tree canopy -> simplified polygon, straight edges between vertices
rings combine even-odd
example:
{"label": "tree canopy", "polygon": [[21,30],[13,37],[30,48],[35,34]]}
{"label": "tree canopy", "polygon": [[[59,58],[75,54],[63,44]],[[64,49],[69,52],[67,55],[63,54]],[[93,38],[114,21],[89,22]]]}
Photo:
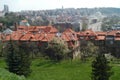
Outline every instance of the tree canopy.
{"label": "tree canopy", "polygon": [[92,63],[92,78],[91,76],[92,80],[109,80],[109,78],[112,74],[111,70],[111,66],[109,66],[108,62],[104,55],[102,54],[98,54],[98,55]]}
{"label": "tree canopy", "polygon": [[54,38],[49,44],[47,50],[46,48],[46,53],[49,57],[50,59],[54,60],[59,61],[64,58],[65,58],[65,56],[69,51],[67,44],[61,39],[59,38]]}

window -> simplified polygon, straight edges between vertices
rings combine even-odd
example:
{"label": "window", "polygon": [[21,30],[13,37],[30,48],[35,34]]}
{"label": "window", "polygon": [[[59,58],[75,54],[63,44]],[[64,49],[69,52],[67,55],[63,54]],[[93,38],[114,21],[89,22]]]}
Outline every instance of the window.
{"label": "window", "polygon": [[114,36],[106,36],[106,40],[114,40]]}
{"label": "window", "polygon": [[80,39],[84,39],[84,36],[80,36]]}

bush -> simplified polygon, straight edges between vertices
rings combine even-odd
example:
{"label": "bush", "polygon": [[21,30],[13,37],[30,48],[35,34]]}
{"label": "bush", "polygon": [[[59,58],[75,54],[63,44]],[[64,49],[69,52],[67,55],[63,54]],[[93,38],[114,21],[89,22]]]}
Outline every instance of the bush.
{"label": "bush", "polygon": [[58,61],[62,60],[64,57],[65,59],[65,57],[69,51],[67,44],[61,39],[59,38],[55,38],[49,43],[48,47],[45,52],[46,52],[46,55],[50,57],[49,58],[53,60]]}
{"label": "bush", "polygon": [[17,42],[10,41],[8,44],[7,48],[6,49],[6,55],[7,53],[6,58],[7,67],[9,71],[14,73],[18,75],[22,75],[27,76],[30,74],[31,70],[30,69],[31,61],[29,56],[29,52],[28,49],[27,44],[24,44],[18,45]]}
{"label": "bush", "polygon": [[4,69],[1,69],[0,67],[0,80],[26,80],[24,76],[18,76],[15,74],[9,72]]}
{"label": "bush", "polygon": [[92,63],[92,78],[91,76],[92,80],[109,80],[109,78],[112,74],[111,70],[111,66],[109,66],[108,62],[104,55],[102,54],[98,54],[98,55],[94,61]]}

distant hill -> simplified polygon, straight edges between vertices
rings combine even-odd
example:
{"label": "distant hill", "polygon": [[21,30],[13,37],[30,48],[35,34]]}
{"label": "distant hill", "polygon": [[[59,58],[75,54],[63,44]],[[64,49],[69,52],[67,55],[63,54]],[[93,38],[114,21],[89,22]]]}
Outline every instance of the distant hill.
{"label": "distant hill", "polygon": [[104,15],[120,15],[120,8],[113,8],[112,7],[110,8],[111,7],[107,8],[102,7],[104,8],[77,8],[81,11],[79,12],[83,14],[91,15],[97,12],[100,12]]}
{"label": "distant hill", "polygon": [[45,14],[45,16],[51,16],[55,15],[53,16],[59,15],[63,14],[62,13],[66,15],[73,15],[71,16],[78,15],[83,15],[81,16],[87,15],[91,15],[97,12],[100,12],[104,15],[120,15],[120,8],[106,7],[102,7],[100,8],[76,8],[78,9],[73,8],[69,8],[59,9],[45,10],[40,10],[34,11],[30,10],[28,11],[21,11],[20,14],[32,16],[37,16],[35,15],[39,16],[40,14],[40,16]]}

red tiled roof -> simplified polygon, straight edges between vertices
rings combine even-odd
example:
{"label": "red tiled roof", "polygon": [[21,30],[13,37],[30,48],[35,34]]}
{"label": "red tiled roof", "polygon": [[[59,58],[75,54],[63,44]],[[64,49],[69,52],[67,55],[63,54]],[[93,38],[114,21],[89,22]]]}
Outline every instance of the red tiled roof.
{"label": "red tiled roof", "polygon": [[105,40],[105,36],[97,36],[96,40]]}
{"label": "red tiled roof", "polygon": [[[94,39],[96,39],[97,34],[93,31],[90,29],[85,31],[79,32],[78,31],[77,36],[81,39],[89,40]],[[82,37],[84,38],[81,38]]]}
{"label": "red tiled roof", "polygon": [[120,37],[115,37],[115,40],[120,40]]}
{"label": "red tiled roof", "polygon": [[55,36],[55,34],[49,34],[43,33],[45,34],[41,34],[40,39],[39,37],[40,41],[44,42],[48,42],[52,40]]}
{"label": "red tiled roof", "polygon": [[89,36],[96,36],[96,33],[90,29],[85,31],[84,30],[83,34]]}
{"label": "red tiled roof", "polygon": [[116,36],[117,33],[120,33],[120,30],[111,30],[113,31],[108,31],[107,34],[108,35]]}
{"label": "red tiled roof", "polygon": [[20,40],[20,37],[23,35],[21,34],[17,34],[19,33],[15,34],[11,34],[11,39],[13,40],[17,40],[15,41]]}
{"label": "red tiled roof", "polygon": [[33,35],[29,33],[25,34],[19,39],[22,41],[29,41],[32,37],[33,39]]}
{"label": "red tiled roof", "polygon": [[17,29],[20,30],[26,30],[27,26],[18,26]]}
{"label": "red tiled roof", "polygon": [[26,31],[26,30],[30,32],[36,32],[43,31],[47,33],[57,33],[58,31],[55,27],[49,26],[30,26],[28,27],[24,26],[20,26],[19,25],[18,30],[22,31]]}
{"label": "red tiled roof", "polygon": [[95,32],[98,36],[102,36],[101,35],[105,36],[107,33],[108,32],[104,32],[100,31],[102,32],[98,31],[100,32]]}
{"label": "red tiled roof", "polygon": [[59,31],[57,29],[51,26],[49,26],[45,28],[44,31],[44,32],[49,33],[57,33]]}
{"label": "red tiled roof", "polygon": [[69,28],[67,29],[62,33],[61,38],[66,41],[69,41],[76,40],[74,41],[78,40],[77,35],[77,33],[71,29]]}
{"label": "red tiled roof", "polygon": [[9,41],[10,40],[10,36],[8,35],[7,35],[4,37],[4,41]]}
{"label": "red tiled roof", "polygon": [[87,35],[83,33],[85,32],[77,32],[77,35],[80,36],[85,36]]}
{"label": "red tiled roof", "polygon": [[70,41],[70,36],[69,38],[67,34],[63,34],[62,33],[61,38],[66,41]]}

